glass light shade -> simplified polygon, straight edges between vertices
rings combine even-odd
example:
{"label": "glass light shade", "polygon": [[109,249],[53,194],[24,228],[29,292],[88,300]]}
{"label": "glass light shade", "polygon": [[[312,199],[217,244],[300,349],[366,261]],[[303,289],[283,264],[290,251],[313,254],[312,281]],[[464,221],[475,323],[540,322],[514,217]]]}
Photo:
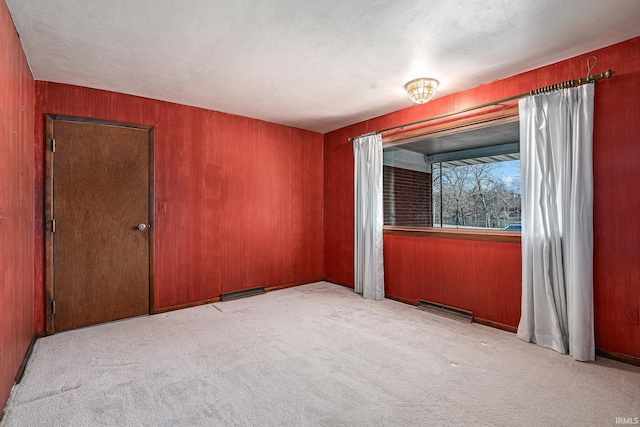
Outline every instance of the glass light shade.
{"label": "glass light shade", "polygon": [[410,81],[406,84],[405,88],[410,98],[414,103],[418,104],[422,104],[428,102],[435,94],[439,83],[437,80],[428,78],[421,78]]}

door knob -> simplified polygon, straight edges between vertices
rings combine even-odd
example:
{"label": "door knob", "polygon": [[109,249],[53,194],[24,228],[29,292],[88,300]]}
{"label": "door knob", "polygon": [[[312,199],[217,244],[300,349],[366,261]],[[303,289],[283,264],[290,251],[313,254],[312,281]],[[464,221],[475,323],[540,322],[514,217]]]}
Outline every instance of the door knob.
{"label": "door knob", "polygon": [[142,223],[137,226],[137,227],[140,231],[144,231],[147,227],[144,223]]}

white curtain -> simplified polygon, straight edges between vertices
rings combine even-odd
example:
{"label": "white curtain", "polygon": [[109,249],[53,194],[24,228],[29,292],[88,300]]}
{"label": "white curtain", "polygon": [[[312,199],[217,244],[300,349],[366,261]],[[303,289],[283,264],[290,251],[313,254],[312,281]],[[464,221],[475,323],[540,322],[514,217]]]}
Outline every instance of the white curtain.
{"label": "white curtain", "polygon": [[384,299],[383,244],[383,209],[382,186],[382,166],[383,156],[381,135],[377,134],[356,138],[353,142],[355,164],[354,171],[355,221],[354,225],[355,249],[355,292],[362,294],[364,298],[378,300]]}
{"label": "white curtain", "polygon": [[582,86],[529,97],[519,101],[522,193],[522,309],[517,335],[519,339],[553,349],[564,354],[568,353],[580,361],[595,361],[593,298],[593,174],[592,157],[594,84],[587,84]]}

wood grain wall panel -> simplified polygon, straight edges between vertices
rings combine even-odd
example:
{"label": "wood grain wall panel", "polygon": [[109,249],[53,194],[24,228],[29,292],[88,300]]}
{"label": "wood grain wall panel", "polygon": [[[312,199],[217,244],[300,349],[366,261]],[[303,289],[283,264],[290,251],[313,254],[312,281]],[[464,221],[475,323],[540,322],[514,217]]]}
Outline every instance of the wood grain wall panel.
{"label": "wood grain wall panel", "polygon": [[[155,310],[219,297],[223,293],[259,286],[267,287],[319,280],[324,277],[323,240],[323,140],[320,134],[239,116],[116,93],[55,83],[36,82],[36,118],[37,164],[44,161],[43,119],[45,114],[70,116],[150,126],[155,128]],[[39,280],[36,295],[37,326],[44,328],[42,272],[38,271]],[[43,175],[39,175],[35,187],[39,206],[35,210],[42,212]],[[36,234],[36,250],[41,250],[42,232]]]}
{"label": "wood grain wall panel", "polygon": [[640,304],[640,242],[640,196],[640,112],[640,37],[632,40],[595,53],[600,63],[615,70],[616,74],[614,78],[596,89],[595,101],[594,156],[594,225],[594,275],[596,343],[599,348],[640,358],[640,325],[625,322],[625,307],[639,308]]}
{"label": "wood grain wall panel", "polygon": [[521,251],[520,244],[465,240],[418,238],[406,236],[384,235],[385,253],[386,292],[391,296],[399,297],[416,302],[420,299],[457,307],[474,312],[474,316],[508,325],[517,325],[520,313],[521,281]]}
{"label": "wood grain wall panel", "polygon": [[353,148],[346,138],[367,132],[363,125],[351,127],[325,135],[324,185],[325,189],[324,217],[325,231],[325,276],[327,280],[345,285],[354,286],[354,231],[353,227],[354,215]]}
{"label": "wood grain wall panel", "polygon": [[34,255],[33,240],[34,236],[33,189],[34,163],[33,147],[34,99],[34,80],[22,49],[21,44],[5,2],[1,0],[0,5],[0,412],[4,407],[34,331],[33,299],[34,283]]}
{"label": "wood grain wall panel", "polygon": [[[640,37],[538,69],[434,100],[426,104],[414,106],[328,133],[325,137],[325,276],[333,281],[353,286],[353,155],[349,137],[488,102],[584,75],[586,71],[586,60],[591,54],[598,57],[596,73],[611,67],[616,73],[613,79],[599,82],[595,98],[594,158],[595,199],[594,222],[594,275],[596,346],[605,350],[640,357],[640,326],[624,322],[624,307],[637,308],[640,304],[640,243],[636,236],[640,235],[640,167],[640,149],[638,145],[640,126]],[[479,243],[441,239],[400,236],[385,236],[386,284],[391,295],[412,300],[431,297],[437,302],[464,308],[472,305],[477,316],[516,327],[519,319],[519,297],[513,291],[514,269],[520,269],[519,261],[514,259],[515,245],[497,242]],[[465,254],[454,261],[442,258],[442,254]],[[498,265],[498,257],[504,257],[506,265]],[[498,307],[496,297],[509,307]],[[475,113],[493,112],[493,107]]]}

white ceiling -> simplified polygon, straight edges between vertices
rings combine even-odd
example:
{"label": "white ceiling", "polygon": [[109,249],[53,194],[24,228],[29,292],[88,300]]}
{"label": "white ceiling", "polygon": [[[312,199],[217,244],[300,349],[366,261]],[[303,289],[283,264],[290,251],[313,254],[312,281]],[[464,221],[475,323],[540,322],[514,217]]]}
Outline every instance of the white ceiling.
{"label": "white ceiling", "polygon": [[[242,115],[322,133],[412,105],[402,87],[416,77],[434,77],[441,83],[437,96],[451,94],[532,69],[640,35],[640,1],[636,0],[439,0],[85,0],[6,0],[35,79],[104,89]],[[607,64],[598,64],[593,72],[602,72]]]}

